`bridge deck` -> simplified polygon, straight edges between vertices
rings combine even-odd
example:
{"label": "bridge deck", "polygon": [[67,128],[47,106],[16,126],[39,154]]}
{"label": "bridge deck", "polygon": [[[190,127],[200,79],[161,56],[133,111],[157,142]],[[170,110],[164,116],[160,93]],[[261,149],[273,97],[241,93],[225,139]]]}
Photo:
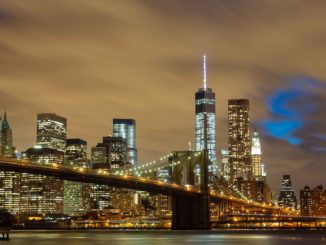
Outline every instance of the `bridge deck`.
{"label": "bridge deck", "polygon": [[61,179],[79,182],[83,182],[106,185],[150,192],[153,193],[167,195],[200,196],[201,192],[196,188],[189,186],[184,186],[175,184],[165,183],[165,182],[127,175],[116,175],[112,173],[104,172],[100,172],[95,170],[80,168],[73,168],[64,166],[57,164],[52,164],[44,165],[32,163],[28,161],[4,158],[0,158],[0,170],[5,171],[10,171],[51,176]]}
{"label": "bridge deck", "polygon": [[[148,179],[146,178],[129,175],[117,175],[113,173],[106,172],[99,170],[80,168],[75,168],[53,163],[44,165],[35,163],[25,160],[19,160],[11,158],[0,157],[0,170],[5,171],[9,171],[52,176],[63,180],[67,180],[79,182],[83,182],[106,185],[136,190],[145,191],[156,194],[161,194],[171,196],[186,196],[199,197],[203,195],[197,187],[185,185],[179,185],[172,183],[166,183],[161,181]],[[240,205],[268,210],[274,210],[281,211],[281,207],[278,207],[259,203],[232,196],[222,194],[211,191],[210,194],[210,201],[213,202],[225,201]],[[288,211],[286,212],[291,213],[292,212]]]}

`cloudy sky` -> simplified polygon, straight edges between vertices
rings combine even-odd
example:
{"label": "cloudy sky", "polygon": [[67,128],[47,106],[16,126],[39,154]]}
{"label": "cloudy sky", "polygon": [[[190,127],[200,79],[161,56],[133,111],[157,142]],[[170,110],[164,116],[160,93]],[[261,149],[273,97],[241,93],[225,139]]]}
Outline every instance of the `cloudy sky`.
{"label": "cloudy sky", "polygon": [[282,174],[291,174],[296,190],[308,185],[326,184],[326,128],[325,124],[326,78],[325,60],[326,56],[326,1],[294,0],[283,1],[171,0],[62,0],[58,1],[42,0],[0,0],[0,110],[7,109],[14,136],[14,143],[18,150],[24,150],[35,144],[36,116],[37,112],[54,112],[68,118],[68,136],[82,138],[88,141],[89,148],[112,132],[112,119],[118,117],[135,118],[137,122],[137,141],[140,161],[151,160],[171,151],[186,149],[189,141],[194,142],[194,94],[201,85],[201,55],[206,52],[208,60],[208,84],[216,93],[217,138],[218,150],[227,146],[227,100],[231,98],[250,98],[252,129],[256,127],[261,136],[264,158],[267,165],[268,180],[274,190],[279,190]]}

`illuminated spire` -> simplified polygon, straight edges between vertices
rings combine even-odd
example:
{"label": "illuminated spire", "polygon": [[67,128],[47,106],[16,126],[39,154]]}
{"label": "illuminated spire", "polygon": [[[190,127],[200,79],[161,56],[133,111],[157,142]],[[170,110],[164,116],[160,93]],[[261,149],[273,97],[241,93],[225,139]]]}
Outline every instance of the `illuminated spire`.
{"label": "illuminated spire", "polygon": [[206,55],[203,55],[203,87],[205,91],[207,87],[207,80],[206,65]]}

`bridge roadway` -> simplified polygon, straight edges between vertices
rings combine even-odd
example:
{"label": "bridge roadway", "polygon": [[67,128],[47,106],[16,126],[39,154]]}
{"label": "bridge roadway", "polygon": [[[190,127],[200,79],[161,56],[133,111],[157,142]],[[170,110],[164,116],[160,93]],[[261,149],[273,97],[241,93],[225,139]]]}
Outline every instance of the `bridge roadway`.
{"label": "bridge roadway", "polygon": [[[141,177],[137,177],[130,175],[120,175],[100,170],[89,169],[72,167],[68,167],[61,164],[49,163],[51,164],[40,164],[31,162],[27,160],[19,160],[11,158],[0,157],[0,170],[43,175],[50,176],[65,180],[98,184],[124,188],[136,190],[145,191],[156,194],[161,194],[169,196],[184,197],[201,197],[202,193],[199,188],[188,185],[180,185],[173,183],[168,183],[157,180],[153,180]],[[211,202],[216,202],[223,201],[252,208],[257,208],[266,210],[281,211],[284,213],[285,210],[279,207],[255,202],[248,200],[210,191],[209,196]]]}
{"label": "bridge roadway", "polygon": [[160,181],[147,179],[142,177],[136,177],[129,175],[118,175],[104,171],[91,169],[67,167],[60,164],[50,163],[52,164],[39,164],[24,160],[19,160],[0,157],[0,170],[43,175],[50,176],[65,180],[98,184],[131,189],[135,190],[146,191],[151,193],[160,194],[171,196],[188,196],[199,197],[201,194],[200,190],[194,187],[186,185],[187,186],[167,183]]}

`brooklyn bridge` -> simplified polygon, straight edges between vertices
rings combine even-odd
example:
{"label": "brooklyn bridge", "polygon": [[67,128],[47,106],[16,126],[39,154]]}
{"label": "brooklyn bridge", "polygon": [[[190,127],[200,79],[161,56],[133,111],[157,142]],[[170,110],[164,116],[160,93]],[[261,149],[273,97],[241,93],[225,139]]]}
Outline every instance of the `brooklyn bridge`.
{"label": "brooklyn bridge", "polygon": [[[272,204],[262,203],[251,200],[242,193],[234,186],[229,184],[225,184],[218,176],[209,175],[207,166],[209,161],[206,150],[201,151],[185,151],[173,152],[158,160],[129,169],[105,171],[101,169],[93,169],[78,167],[71,167],[56,163],[40,164],[27,160],[21,160],[4,157],[0,157],[0,170],[43,175],[55,177],[59,179],[80,182],[91,183],[124,188],[169,196],[172,197],[172,229],[178,230],[185,229],[210,229],[213,224],[222,224],[229,220],[233,222],[236,215],[254,215],[251,217],[259,217],[257,215],[269,215],[269,217],[288,217],[299,217],[297,213],[290,209],[277,206]],[[168,165],[172,170],[171,177],[171,181],[167,182],[157,179],[157,172]],[[199,175],[194,171],[197,166],[199,169]]]}

